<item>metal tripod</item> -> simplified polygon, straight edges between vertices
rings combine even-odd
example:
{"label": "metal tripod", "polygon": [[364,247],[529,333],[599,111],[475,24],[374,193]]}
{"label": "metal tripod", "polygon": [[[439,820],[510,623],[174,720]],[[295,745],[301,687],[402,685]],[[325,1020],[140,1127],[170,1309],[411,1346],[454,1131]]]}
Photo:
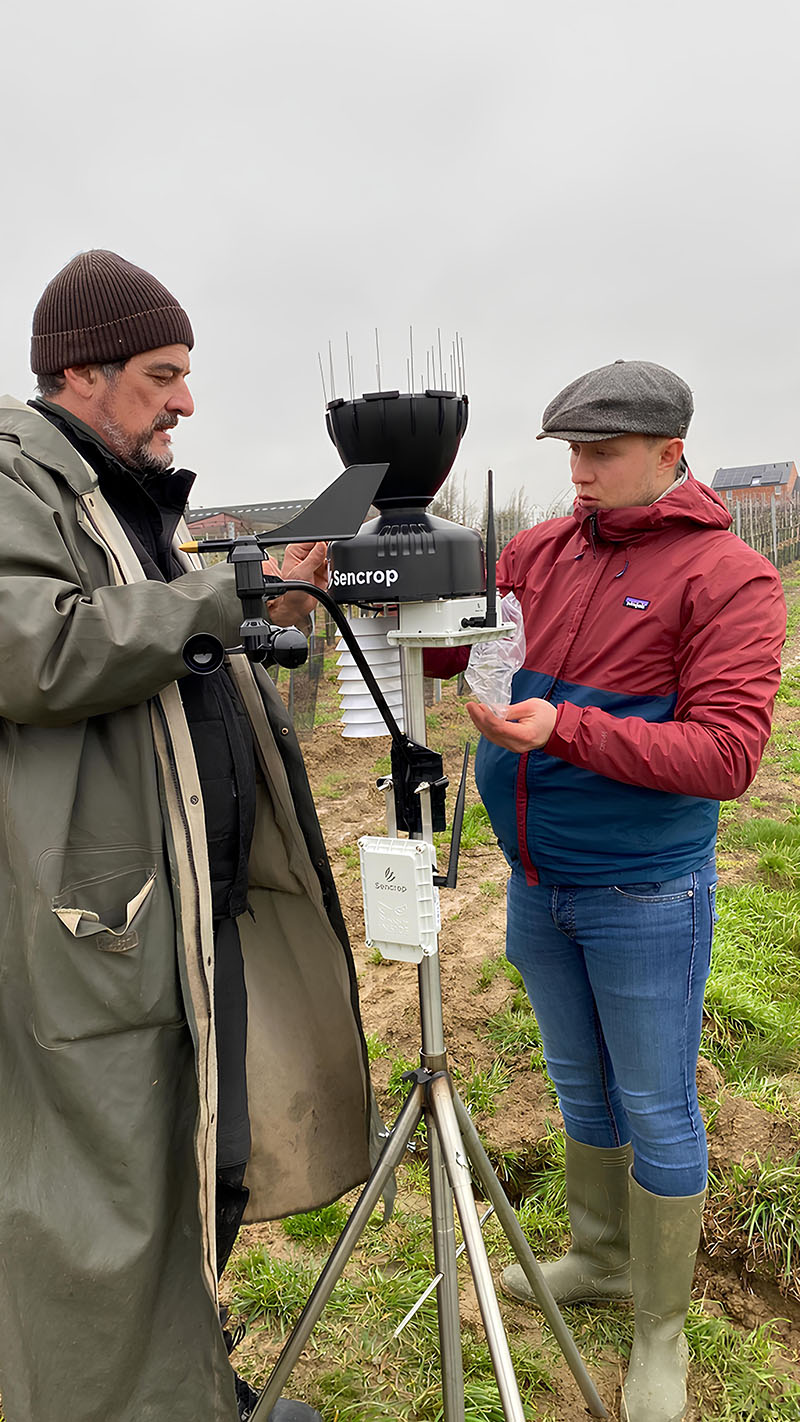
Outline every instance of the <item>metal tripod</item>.
{"label": "metal tripod", "polygon": [[[438,952],[426,955],[418,965],[421,1036],[420,1068],[410,1074],[410,1092],[356,1205],[278,1359],[252,1416],[252,1422],[266,1422],[331,1294],[422,1118],[426,1120],[435,1265],[438,1274],[437,1303],[445,1422],[465,1422],[463,1364],[461,1347],[454,1209],[455,1202],[506,1422],[524,1422],[524,1411],[491,1273],[472,1187],[471,1166],[496,1213],[593,1417],[608,1418],[606,1411],[469,1116],[448,1075]],[[421,649],[405,646],[401,657],[406,732],[424,744],[426,734]],[[432,839],[430,791],[421,785],[422,839]],[[387,806],[393,833],[390,795]]]}

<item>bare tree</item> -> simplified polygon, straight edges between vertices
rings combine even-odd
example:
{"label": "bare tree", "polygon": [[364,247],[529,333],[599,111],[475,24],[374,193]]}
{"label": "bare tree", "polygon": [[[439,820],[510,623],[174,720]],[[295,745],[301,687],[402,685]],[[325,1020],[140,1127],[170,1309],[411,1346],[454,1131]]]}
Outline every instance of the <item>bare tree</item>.
{"label": "bare tree", "polygon": [[480,527],[480,512],[478,503],[469,496],[467,488],[467,471],[465,470],[459,479],[454,470],[450,473],[430,506],[430,512],[434,515],[468,527]]}
{"label": "bare tree", "polygon": [[[519,532],[547,519],[567,515],[572,509],[572,495],[566,490],[546,507],[532,501],[523,485],[513,491],[504,504],[495,506],[495,522],[498,552]],[[466,471],[458,478],[451,472],[430,507],[431,514],[466,526],[479,529],[485,540],[488,512],[487,497],[485,493],[481,505],[468,495]]]}

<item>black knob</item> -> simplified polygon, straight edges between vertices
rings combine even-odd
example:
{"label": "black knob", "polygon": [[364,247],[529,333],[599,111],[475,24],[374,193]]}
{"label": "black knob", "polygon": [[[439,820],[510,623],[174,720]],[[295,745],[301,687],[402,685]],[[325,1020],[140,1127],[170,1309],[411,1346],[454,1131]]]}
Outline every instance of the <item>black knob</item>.
{"label": "black knob", "polygon": [[182,655],[184,662],[191,672],[202,675],[210,674],[219,669],[224,660],[225,650],[222,643],[213,634],[199,633],[187,639],[182,649]]}
{"label": "black knob", "polygon": [[295,668],[306,662],[308,654],[308,643],[306,637],[295,627],[275,629],[271,641],[271,657],[280,666],[286,668]]}

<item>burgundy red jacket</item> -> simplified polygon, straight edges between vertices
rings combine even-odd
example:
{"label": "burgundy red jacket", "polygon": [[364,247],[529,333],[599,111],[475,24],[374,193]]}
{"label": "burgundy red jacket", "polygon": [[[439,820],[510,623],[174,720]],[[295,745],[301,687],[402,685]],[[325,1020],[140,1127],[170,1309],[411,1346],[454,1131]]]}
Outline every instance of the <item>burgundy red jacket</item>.
{"label": "burgundy red jacket", "polygon": [[[754,778],[768,737],[785,633],[785,600],[776,568],[729,532],[730,514],[715,493],[692,477],[651,506],[620,509],[551,520],[515,536],[498,562],[498,591],[515,594],[523,610],[527,645],[525,664],[513,677],[512,702],[544,697],[559,707],[555,727],[544,749],[519,755],[481,739],[476,760],[477,785],[507,859],[524,867],[529,882],[588,884],[664,881],[696,869],[714,853],[719,801],[741,795]],[[432,675],[451,675],[466,664],[462,648],[449,653],[426,653],[426,669]]]}

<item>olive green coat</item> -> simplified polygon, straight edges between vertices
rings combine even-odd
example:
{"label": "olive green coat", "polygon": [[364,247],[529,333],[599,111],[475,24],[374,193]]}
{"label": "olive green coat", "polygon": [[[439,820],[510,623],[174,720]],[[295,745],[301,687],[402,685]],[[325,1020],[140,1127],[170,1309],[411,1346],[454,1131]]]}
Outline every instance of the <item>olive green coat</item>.
{"label": "olive green coat", "polygon": [[[216,1082],[211,905],[201,790],[176,679],[183,673],[181,646],[201,629],[235,642],[240,614],[230,567],[195,568],[171,584],[148,581],[88,466],[54,427],[32,408],[0,399],[0,1092],[0,1394],[6,1422],[233,1422],[238,1412],[217,1315],[214,1224]],[[254,730],[258,755],[258,811],[250,867],[252,914],[240,919],[249,1002],[248,1069],[253,1146],[246,1182],[252,1194],[247,1219],[257,1220],[320,1206],[366,1178],[371,1096],[350,955],[300,754],[283,708],[267,677],[236,657],[231,664]]]}

